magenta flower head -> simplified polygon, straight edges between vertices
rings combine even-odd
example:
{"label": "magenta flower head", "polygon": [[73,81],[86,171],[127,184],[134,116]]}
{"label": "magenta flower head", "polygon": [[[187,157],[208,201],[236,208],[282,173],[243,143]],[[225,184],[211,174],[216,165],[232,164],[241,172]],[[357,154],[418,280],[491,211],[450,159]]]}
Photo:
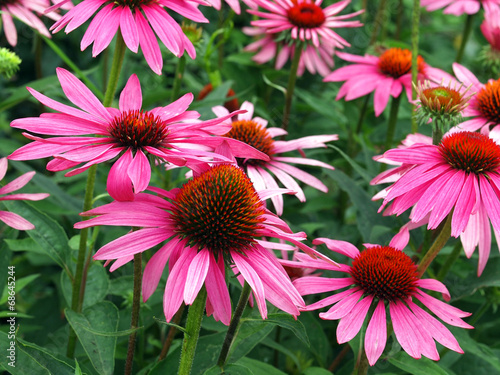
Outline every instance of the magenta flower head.
{"label": "magenta flower head", "polygon": [[[293,190],[300,201],[304,202],[306,199],[303,191],[294,178],[325,193],[329,189],[317,178],[308,173],[301,170],[290,164],[298,164],[323,167],[332,170],[332,166],[323,162],[302,157],[278,156],[283,153],[298,150],[304,157],[303,149],[326,147],[326,142],[337,140],[339,135],[324,135],[310,136],[288,141],[279,141],[272,138],[288,133],[280,128],[267,128],[268,121],[258,117],[253,117],[254,107],[251,102],[245,102],[241,105],[240,110],[246,110],[246,113],[242,113],[232,120],[228,119],[229,111],[223,106],[212,107],[213,112],[220,118],[225,118],[224,123],[231,125],[231,130],[223,136],[240,141],[253,147],[269,157],[269,160],[246,158],[237,158],[238,165],[244,169],[254,184],[257,191],[278,188],[277,179],[288,189]],[[271,198],[278,215],[283,213],[283,200],[282,195],[276,195]],[[227,147],[223,144],[218,149],[223,155],[222,147]]]}
{"label": "magenta flower head", "polygon": [[[36,14],[34,13],[41,14],[50,6],[50,0],[10,0],[0,2],[1,19],[7,41],[12,46],[16,46],[17,42],[17,33],[13,18],[18,19],[27,25],[36,30],[42,35],[50,38],[50,34],[44,24]],[[47,17],[56,21],[60,19],[60,15],[52,11],[46,14]],[[66,4],[66,7],[71,6],[71,4]]]}
{"label": "magenta flower head", "polygon": [[374,365],[382,354],[387,342],[387,318],[386,311],[388,307],[395,337],[405,351],[414,358],[419,359],[422,355],[434,360],[440,359],[435,341],[456,352],[463,353],[457,341],[449,330],[438,320],[422,307],[420,303],[447,324],[464,328],[473,328],[461,319],[471,315],[447,304],[431,296],[421,289],[426,289],[442,293],[444,299],[449,300],[450,296],[446,287],[439,281],[432,279],[421,279],[417,271],[417,267],[408,255],[399,249],[391,246],[369,245],[361,252],[351,243],[323,238],[318,238],[312,243],[325,244],[331,250],[353,259],[352,265],[342,264],[338,267],[332,266],[321,260],[313,260],[303,256],[300,262],[285,261],[288,265],[298,267],[313,267],[319,269],[343,272],[348,276],[344,278],[333,278],[310,276],[296,279],[293,283],[301,295],[332,292],[336,293],[308,306],[305,310],[314,310],[332,305],[328,311],[318,314],[324,320],[339,320],[337,331],[337,339],[340,344],[350,341],[358,334],[368,314],[370,307],[374,306],[373,314],[369,319],[364,342],[366,354],[370,365]]}
{"label": "magenta flower head", "polygon": [[[344,0],[322,8],[321,5],[322,1],[302,0],[287,1],[275,0],[255,0],[255,4],[269,12],[249,9],[248,12],[263,19],[251,21],[251,25],[256,27],[260,34],[266,33],[276,39],[282,41],[282,45],[303,43],[315,47],[307,52],[308,60],[313,59],[312,54],[324,51],[332,51],[334,47],[341,48],[351,45],[333,30],[342,27],[359,27],[363,25],[358,21],[343,21],[356,16],[363,12],[362,10],[354,13],[338,16],[341,11],[349,4],[351,0]],[[281,53],[280,60],[291,55],[290,49],[287,54]]]}
{"label": "magenta flower head", "polygon": [[384,161],[403,164],[399,167],[383,174],[373,180],[371,184],[391,181],[396,181],[373,199],[384,198],[381,210],[388,205],[384,214],[400,214],[413,206],[410,216],[411,222],[403,228],[399,235],[407,242],[408,230],[428,223],[428,229],[435,229],[448,215],[452,215],[451,234],[454,238],[460,236],[467,256],[471,256],[475,248],[479,246],[479,262],[478,273],[481,274],[487,262],[491,247],[491,222],[496,236],[500,231],[500,146],[487,136],[479,133],[455,131],[445,135],[439,145],[417,143],[407,148],[392,149],[383,154]]}
{"label": "magenta flower head", "polygon": [[49,171],[63,171],[85,163],[65,174],[71,176],[87,170],[90,166],[119,158],[113,163],[107,179],[107,188],[110,195],[117,200],[132,200],[135,193],[145,190],[149,183],[151,175],[151,169],[147,155],[151,155],[164,162],[169,162],[180,166],[214,155],[206,150],[214,149],[223,142],[235,157],[268,157],[243,143],[230,139],[209,136],[213,134],[219,135],[225,133],[231,128],[222,122],[227,118],[221,118],[205,121],[197,121],[200,113],[186,110],[194,98],[192,94],[187,94],[176,101],[164,107],[158,107],[148,111],[142,110],[142,97],[140,83],[135,74],[130,77],[120,96],[118,108],[105,108],[86,86],[68,71],[58,68],[57,74],[63,90],[70,101],[81,109],[71,107],[55,101],[28,87],[31,94],[44,105],[59,112],[45,113],[38,117],[18,119],[11,123],[12,127],[24,129],[30,132],[58,137],[42,138],[27,133],[23,135],[34,141],[20,148],[8,157],[12,160],[29,160],[55,156],[47,165]]}
{"label": "magenta flower head", "polygon": [[[89,19],[97,12],[84,35],[81,42],[81,51],[85,50],[93,42],[92,56],[97,56],[109,45],[118,29],[128,49],[137,54],[139,45],[149,66],[155,73],[160,74],[163,66],[163,61],[159,45],[156,39],[156,34],[161,41],[175,56],[180,57],[186,51],[193,60],[196,55],[195,48],[183,32],[181,27],[167,11],[165,7],[195,22],[209,22],[197,8],[198,4],[208,4],[203,1],[177,0],[120,0],[116,1],[106,0],[83,0],[50,28],[55,34],[65,27],[65,32],[68,33],[79,27]],[[48,10],[54,9],[69,0],[65,0]]]}
{"label": "magenta flower head", "polygon": [[191,305],[204,284],[208,295],[206,312],[227,325],[231,317],[231,304],[225,278],[226,268],[232,268],[235,274],[240,274],[252,288],[262,318],[267,318],[266,300],[282,310],[295,316],[299,315],[299,307],[304,307],[304,302],[293,286],[285,271],[270,249],[281,249],[281,243],[268,241],[273,238],[289,241],[312,256],[328,259],[302,243],[305,238],[305,233],[292,233],[287,224],[266,209],[262,200],[276,194],[282,194],[282,190],[257,193],[248,177],[240,168],[230,165],[220,165],[208,168],[181,187],[168,191],[152,188],[158,195],[139,193],[133,202],[114,202],[81,214],[100,216],[75,224],[76,229],[99,225],[121,225],[141,228],[115,240],[103,247],[94,255],[94,259],[117,260],[113,265],[112,270],[133,259],[133,255],[139,253],[168,240],[151,258],[145,268],[143,278],[143,297],[145,302],[156,289],[165,266],[169,263],[169,272],[164,297],[164,309],[166,320],[170,321],[183,302]]}
{"label": "magenta flower head", "polygon": [[[45,193],[29,194],[19,193],[17,194],[5,195],[18,190],[25,186],[34,176],[36,172],[28,172],[17,178],[4,186],[0,187],[0,201],[17,200],[25,200],[36,201],[44,199],[50,195]],[[13,228],[19,230],[30,230],[35,228],[33,224],[28,221],[17,214],[6,211],[0,211],[0,221]],[[0,181],[4,178],[7,170],[8,164],[7,158],[0,158]]]}
{"label": "magenta flower head", "polygon": [[486,127],[495,126],[500,125],[500,106],[497,100],[500,90],[500,79],[495,80],[491,79],[485,84],[481,83],[473,73],[460,64],[454,63],[452,67],[457,78],[463,85],[467,87],[471,86],[471,91],[476,93],[469,101],[469,106],[463,111],[463,117],[473,117],[472,119],[462,122],[458,127],[463,130],[474,131]]}
{"label": "magenta flower head", "polygon": [[[354,64],[337,69],[324,78],[324,82],[345,82],[341,87],[335,100],[344,98],[348,101],[361,97],[374,91],[374,103],[375,115],[379,116],[387,106],[390,96],[397,97],[402,93],[403,87],[406,91],[408,100],[411,100],[412,85],[411,80],[411,51],[407,49],[395,48],[389,48],[379,56],[368,55],[360,56],[337,52],[336,55],[342,59],[354,63]],[[422,57],[418,55],[418,80],[426,79],[439,82],[446,73],[439,69],[428,66]]]}
{"label": "magenta flower head", "polygon": [[[245,51],[257,53],[251,59],[259,64],[263,64],[275,59],[275,69],[281,70],[288,60],[292,60],[296,50],[296,45],[280,42],[276,42],[276,34],[268,35],[266,29],[259,27],[252,28],[250,27],[244,27],[243,32],[248,35],[260,38],[244,48]],[[297,76],[302,76],[306,69],[312,74],[318,74],[325,76],[329,74],[334,65],[333,57],[335,49],[333,45],[327,43],[321,44],[317,47],[311,44],[305,46],[302,51],[297,72]]]}
{"label": "magenta flower head", "polygon": [[452,15],[459,16],[465,13],[471,15],[479,12],[482,6],[485,10],[490,9],[499,5],[500,5],[500,0],[421,0],[421,6],[426,8],[427,11],[434,11],[445,7],[443,13]]}

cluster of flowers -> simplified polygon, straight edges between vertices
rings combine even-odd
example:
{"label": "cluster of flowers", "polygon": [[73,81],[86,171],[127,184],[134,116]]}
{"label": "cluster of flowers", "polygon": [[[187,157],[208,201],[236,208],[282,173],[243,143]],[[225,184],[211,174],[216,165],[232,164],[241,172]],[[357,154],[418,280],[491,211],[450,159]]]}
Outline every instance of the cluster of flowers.
{"label": "cluster of flowers", "polygon": [[[249,283],[262,318],[267,316],[266,301],[294,316],[306,311],[334,305],[319,317],[338,321],[337,338],[341,344],[355,338],[373,305],[365,337],[366,354],[372,366],[381,355],[387,342],[387,306],[395,335],[404,350],[415,358],[439,359],[435,341],[455,351],[463,351],[448,329],[419,305],[416,300],[449,325],[472,328],[461,319],[470,315],[425,293],[422,288],[442,293],[445,300],[450,297],[446,287],[438,280],[422,279],[413,261],[403,251],[412,228],[426,224],[432,230],[451,215],[451,236],[461,237],[467,257],[479,246],[479,274],[484,269],[491,246],[490,221],[497,237],[500,229],[500,147],[495,141],[500,114],[496,99],[500,80],[481,84],[471,72],[457,63],[454,67],[456,79],[418,58],[418,79],[435,83],[420,90],[422,107],[451,111],[473,119],[462,122],[435,145],[425,137],[413,136],[401,148],[389,150],[379,159],[399,166],[376,177],[372,183],[395,182],[374,198],[383,198],[384,214],[400,214],[411,208],[410,223],[402,228],[389,246],[367,245],[363,252],[348,243],[320,237],[312,242],[353,259],[352,265],[338,264],[320,252],[304,244],[305,233],[294,233],[282,219],[284,193],[295,194],[302,202],[306,198],[296,179],[326,193],[327,187],[315,177],[289,164],[301,164],[333,169],[331,165],[312,159],[279,155],[286,152],[320,147],[337,139],[337,135],[311,136],[289,141],[273,139],[287,134],[280,128],[267,127],[267,121],[254,115],[254,104],[245,101],[234,113],[221,106],[213,108],[216,118],[200,122],[200,113],[188,110],[194,96],[188,93],[167,106],[143,110],[140,80],[133,74],[120,94],[118,108],[105,107],[83,83],[65,69],[57,68],[57,75],[66,96],[73,106],[60,103],[30,88],[31,94],[41,103],[55,111],[38,117],[17,119],[10,126],[28,131],[24,136],[33,141],[10,154],[9,160],[28,160],[53,157],[46,169],[56,172],[71,169],[66,175],[73,176],[101,163],[113,161],[107,179],[107,191],[115,201],[81,214],[96,217],[75,224],[75,229],[101,225],[126,226],[137,228],[99,249],[93,258],[113,262],[112,271],[132,260],[134,255],[163,243],[146,265],[143,278],[143,300],[147,300],[154,292],[168,263],[169,272],[164,295],[164,315],[169,322],[183,302],[190,306],[203,286],[207,292],[206,313],[228,325],[231,319],[231,305],[225,273],[231,272],[243,283]],[[333,49],[350,46],[333,28],[362,26],[358,21],[344,21],[362,12],[337,16],[351,1],[344,0],[321,9],[321,1],[253,0],[249,12],[257,17],[244,32],[261,37],[246,49],[258,52],[253,59],[261,64],[275,58],[277,68],[298,56],[298,72],[320,73],[327,82],[342,82],[337,99],[351,100],[374,92],[375,116],[382,114],[391,96],[399,97],[404,89],[411,99],[411,51],[390,47],[379,56],[335,52],[338,57],[353,64],[333,71]],[[107,48],[116,33],[130,50],[137,53],[139,45],[151,70],[161,75],[163,60],[155,34],[174,55],[181,56],[185,51],[194,59],[195,49],[166,7],[195,22],[208,22],[197,6],[206,4],[200,1],[84,0],[60,18],[54,11],[70,3],[65,0],[51,7],[42,2],[5,3],[1,13],[8,42],[16,44],[11,13],[44,34],[48,31],[29,10],[42,11],[58,20],[51,30],[71,32],[95,15],[81,42],[82,50],[93,44],[94,57]],[[181,187],[168,191],[150,185],[152,160],[154,165],[187,166],[194,176]],[[447,12],[455,14],[478,12],[480,1],[421,1],[430,10],[448,5]],[[347,278],[331,278],[309,275],[291,279],[287,271],[291,268],[300,270],[313,268],[347,273]],[[30,229],[27,223],[7,212],[0,212],[0,219],[17,229]],[[302,295],[343,290],[306,307]],[[31,173],[0,188],[1,195],[22,187],[32,177]],[[489,41],[497,41],[498,27],[487,21],[482,28]],[[28,195],[16,194],[1,199],[43,199],[45,194]],[[483,1],[487,14],[498,12],[497,1]],[[277,258],[275,250],[295,252],[292,260]],[[462,85],[455,89],[438,85],[444,79]],[[6,159],[0,159],[0,177],[6,173]],[[276,214],[265,207],[266,199],[272,200]],[[472,95],[466,108],[465,91],[471,88]],[[231,0],[229,4],[239,13],[239,4]]]}

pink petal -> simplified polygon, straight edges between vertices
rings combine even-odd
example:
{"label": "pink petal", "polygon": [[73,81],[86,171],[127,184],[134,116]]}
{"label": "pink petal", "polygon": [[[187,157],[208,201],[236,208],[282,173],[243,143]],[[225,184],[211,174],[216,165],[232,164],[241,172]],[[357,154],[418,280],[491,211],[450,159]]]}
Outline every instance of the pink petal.
{"label": "pink petal", "polygon": [[7,225],[15,229],[20,230],[30,230],[35,228],[35,226],[25,219],[23,218],[19,215],[11,212],[5,211],[0,211],[0,221],[4,222]]}
{"label": "pink petal", "polygon": [[156,74],[161,75],[163,65],[163,61],[160,49],[154,33],[151,29],[148,23],[144,17],[141,12],[135,12],[136,23],[139,35],[139,42],[145,58],[147,62],[150,67]]}
{"label": "pink petal", "polygon": [[337,339],[339,344],[347,342],[353,339],[358,333],[362,326],[367,314],[374,296],[367,296],[358,302],[350,312],[340,320],[337,329]]}
{"label": "pink petal", "polygon": [[127,170],[127,174],[131,181],[134,188],[134,192],[137,193],[144,191],[148,187],[151,177],[151,168],[147,156],[143,153],[141,149],[137,149],[135,156],[128,166]]}
{"label": "pink petal", "polygon": [[385,304],[383,300],[379,300],[379,301],[368,324],[365,339],[365,351],[370,365],[373,367],[383,352],[384,351],[387,339],[387,332]]}
{"label": "pink petal", "polygon": [[128,148],[123,155],[114,163],[110,170],[107,181],[107,189],[112,198],[118,201],[132,201],[134,198],[134,193],[131,180],[127,173],[132,161],[132,151]]}
{"label": "pink petal", "polygon": [[210,251],[207,249],[201,249],[192,260],[189,266],[187,274],[184,292],[184,300],[187,305],[191,305],[194,301],[203,285],[209,269],[210,263]]}
{"label": "pink petal", "polygon": [[210,269],[206,277],[205,283],[207,291],[208,298],[217,316],[225,325],[229,325],[231,318],[231,302],[227,284],[226,283],[224,273],[225,266],[222,257],[219,258],[219,263],[218,265],[211,254],[209,259],[210,263]]}
{"label": "pink petal", "polygon": [[136,74],[132,74],[128,80],[125,86],[120,95],[119,104],[120,111],[124,112],[129,111],[140,111],[142,106],[142,93],[140,83],[138,78]]}
{"label": "pink petal", "polygon": [[121,11],[119,16],[120,24],[120,31],[123,37],[124,42],[129,49],[135,53],[139,52],[138,51],[139,41],[139,36],[135,22],[134,17],[131,10],[129,6],[121,6],[117,8]]}

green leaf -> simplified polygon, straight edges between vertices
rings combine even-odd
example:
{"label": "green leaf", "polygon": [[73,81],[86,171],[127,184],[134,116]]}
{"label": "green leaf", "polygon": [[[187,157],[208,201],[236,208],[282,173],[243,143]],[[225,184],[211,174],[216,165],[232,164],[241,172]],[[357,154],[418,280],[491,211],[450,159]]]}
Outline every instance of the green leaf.
{"label": "green leaf", "polygon": [[[73,361],[61,356],[55,355],[53,352],[23,340],[15,340],[4,332],[0,332],[0,350],[2,354],[0,357],[0,366],[13,375],[29,375],[33,374],[40,375],[75,375],[75,369]],[[15,361],[12,362],[8,357],[11,347],[15,347]],[[10,363],[15,364],[15,367],[8,364]]]}
{"label": "green leaf", "polygon": [[[92,263],[89,269],[87,277],[86,290],[83,303],[83,308],[89,307],[105,298],[108,292],[109,286],[109,277],[107,272],[101,264],[97,263]],[[61,275],[61,288],[68,306],[71,306],[72,294],[72,284],[67,274],[63,272]]]}
{"label": "green leaf", "polygon": [[263,362],[250,358],[245,357],[236,362],[236,364],[243,366],[249,369],[255,374],[278,375],[286,375],[285,373],[279,370],[273,366]]}
{"label": "green leaf", "polygon": [[389,362],[395,366],[413,375],[450,375],[450,372],[445,370],[441,367],[435,362],[425,357],[423,357],[417,360],[411,357],[404,351],[401,351],[392,357],[388,358]]}
{"label": "green leaf", "polygon": [[500,257],[490,257],[486,266],[481,276],[479,277],[473,272],[464,279],[451,276],[450,279],[454,281],[446,284],[449,284],[450,293],[452,297],[452,301],[471,295],[479,289],[490,287],[500,287],[500,274],[498,271],[500,268]]}
{"label": "green leaf", "polygon": [[75,365],[76,363],[75,371],[75,375],[83,375],[83,374],[77,360],[75,358]]}
{"label": "green leaf", "polygon": [[[39,274],[33,274],[35,275],[31,275],[18,279],[15,280],[15,292],[18,293],[27,285],[32,281],[38,278]],[[0,299],[0,305],[1,305],[7,302],[8,296],[8,291],[7,286],[6,286],[3,291],[2,296]]]}
{"label": "green leaf", "polygon": [[269,86],[281,92],[285,95],[286,95],[286,91],[287,91],[285,87],[278,85],[274,83],[270,80],[267,78],[265,74],[262,74],[263,81]]}
{"label": "green leaf", "polygon": [[178,330],[184,333],[187,333],[187,330],[183,327],[174,323],[170,323],[158,318],[154,317],[154,319],[160,323],[165,325],[174,327]]}
{"label": "green leaf", "polygon": [[332,372],[320,367],[309,367],[301,374],[306,375],[332,375]]}
{"label": "green leaf", "polygon": [[112,302],[104,301],[95,304],[81,313],[77,313],[69,309],[65,309],[65,313],[68,321],[76,333],[81,344],[88,356],[92,364],[99,374],[113,374],[114,370],[114,360],[116,341],[116,336],[103,336],[90,331],[105,332],[117,332],[118,322],[119,317],[118,310]]}
{"label": "green leaf", "polygon": [[482,359],[487,362],[491,365],[500,373],[500,358],[496,355],[494,353],[491,348],[484,344],[476,342],[475,340],[471,338],[468,331],[459,328],[451,327],[451,331],[458,341],[462,349],[469,355],[473,355]]}
{"label": "green leaf", "polygon": [[69,253],[68,238],[62,227],[54,220],[47,215],[27,203],[23,201],[4,201],[4,203],[9,210],[18,214],[32,223],[35,228],[26,232],[40,247],[52,259],[60,266],[68,272],[67,259]]}
{"label": "green leaf", "polygon": [[[308,346],[310,346],[309,339],[305,328],[303,324],[299,320],[295,320],[291,315],[284,313],[273,313],[268,315],[268,317],[265,321],[268,323],[280,326],[291,331],[303,342]],[[262,321],[262,319],[245,318],[241,320],[244,322],[255,321]]]}
{"label": "green leaf", "polygon": [[203,375],[218,375],[222,374],[239,375],[256,375],[251,370],[244,366],[237,364],[231,364],[224,367],[224,374],[221,370],[219,366],[214,366],[203,373]]}
{"label": "green leaf", "polygon": [[345,191],[356,208],[357,212],[357,218],[356,222],[363,239],[363,241],[371,243],[378,242],[371,238],[373,227],[383,225],[389,227],[396,227],[395,219],[390,217],[385,217],[378,213],[379,204],[376,203],[371,200],[371,196],[359,186],[360,185],[342,172],[338,170],[324,170],[324,172],[336,181],[341,189]]}
{"label": "green leaf", "polygon": [[19,239],[6,239],[5,241],[9,248],[13,251],[26,251],[33,252],[41,254],[46,254],[46,252],[42,249],[40,247],[32,238],[28,237],[27,238]]}
{"label": "green leaf", "polygon": [[351,158],[344,152],[339,148],[334,145],[328,143],[327,147],[328,147],[335,150],[340,153],[340,154],[353,168],[363,179],[365,182],[369,184],[373,177],[367,171],[362,168]]}
{"label": "green leaf", "polygon": [[295,364],[298,369],[301,369],[301,365],[299,360],[296,355],[284,346],[267,337],[266,339],[262,341],[262,344],[278,351],[279,351],[284,354],[292,360]]}
{"label": "green leaf", "polygon": [[322,326],[318,321],[317,316],[312,312],[301,312],[299,319],[304,325],[307,332],[314,332],[309,337],[311,345],[310,345],[309,349],[315,357],[318,362],[321,366],[328,366],[328,355],[331,349],[331,345],[328,339]]}

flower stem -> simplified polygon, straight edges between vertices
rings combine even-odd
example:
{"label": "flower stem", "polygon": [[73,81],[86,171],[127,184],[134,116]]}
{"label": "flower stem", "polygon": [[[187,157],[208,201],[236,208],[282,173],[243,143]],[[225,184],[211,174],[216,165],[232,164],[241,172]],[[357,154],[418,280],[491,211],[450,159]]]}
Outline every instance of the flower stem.
{"label": "flower stem", "polygon": [[462,245],[460,241],[458,241],[455,246],[453,250],[449,255],[445,263],[442,267],[438,273],[437,278],[436,276],[437,280],[442,281],[446,276],[451,268],[451,267],[458,258],[460,254],[462,247]]}
{"label": "flower stem", "polygon": [[350,345],[346,344],[344,346],[338,355],[337,355],[328,368],[328,372],[329,371],[333,373],[336,369],[342,362],[342,361],[347,354],[348,354],[351,349]]}
{"label": "flower stem", "polygon": [[125,375],[129,375],[132,374],[133,362],[137,332],[136,329],[138,326],[140,307],[140,301],[142,281],[142,253],[134,254],[134,276],[133,297],[132,308],[131,323],[131,327],[134,331],[130,335],[129,337],[127,354],[125,368]]}
{"label": "flower stem", "polygon": [[182,81],[184,73],[186,63],[186,59],[185,55],[182,55],[178,60],[174,80],[171,97],[171,102],[175,101],[179,96],[180,88]]}
{"label": "flower stem", "polygon": [[205,308],[207,295],[206,288],[202,287],[192,305],[189,307],[186,325],[186,331],[183,342],[178,375],[188,375],[190,374],[195,354],[195,352],[199,336],[199,332],[201,327],[201,323]]}
{"label": "flower stem", "polygon": [[301,44],[297,44],[295,48],[292,63],[290,70],[290,74],[289,78],[288,85],[285,97],[285,105],[284,112],[283,116],[282,129],[287,130],[289,122],[289,119],[294,90],[296,81],[298,68],[302,52],[302,48],[303,48]]}
{"label": "flower stem", "polygon": [[[83,271],[87,249],[87,241],[89,228],[83,228],[80,233],[80,240],[75,275],[72,287],[72,296],[71,309],[79,314],[82,311],[85,288],[82,288],[82,280],[87,278]],[[107,107],[111,106],[116,89],[124,57],[126,47],[120,32],[118,33],[114,56],[108,84],[104,98],[103,105]],[[97,165],[92,165],[88,170],[87,180],[83,208],[84,213],[92,208],[94,188],[96,177]],[[69,339],[68,338],[67,357],[73,357],[76,345],[76,334],[70,326]],[[43,38],[50,46],[51,40]],[[85,221],[87,218],[83,218]]]}
{"label": "flower stem", "polygon": [[460,63],[462,59],[465,49],[465,47],[469,38],[472,28],[473,15],[472,14],[468,14],[466,18],[466,20],[463,32],[462,37],[461,43],[456,57],[455,62]]}
{"label": "flower stem", "polygon": [[114,54],[109,77],[107,84],[106,92],[104,97],[103,106],[107,107],[111,106],[113,101],[119,78],[124,58],[126,46],[120,31],[117,36]]}
{"label": "flower stem", "polygon": [[385,150],[387,150],[391,148],[394,136],[397,120],[399,108],[400,100],[401,102],[401,98],[402,94],[397,97],[393,97],[392,99],[389,118],[385,145]]}
{"label": "flower stem", "polygon": [[369,45],[373,45],[376,42],[378,34],[379,29],[383,24],[384,22],[385,12],[387,0],[380,0],[379,6],[377,10],[377,11],[373,24],[372,34],[370,40]]}
{"label": "flower stem", "polygon": [[237,305],[224,340],[222,348],[218,359],[217,364],[222,370],[227,361],[229,353],[230,348],[233,342],[239,327],[240,323],[241,317],[248,301],[251,292],[251,288],[249,284],[245,282]]}
{"label": "flower stem", "polygon": [[434,145],[438,145],[440,144],[443,137],[442,125],[438,119],[435,119],[433,126],[432,137],[433,146]]}
{"label": "flower stem", "polygon": [[[417,95],[416,90],[418,79],[418,58],[419,32],[421,8],[420,5],[420,0],[414,0],[413,5],[412,28],[411,40],[412,42],[412,83],[413,81],[412,90],[412,100],[416,100]],[[416,133],[418,130],[418,125],[416,113],[417,112],[413,111],[411,126],[412,133]]]}
{"label": "flower stem", "polygon": [[430,248],[420,262],[417,269],[419,276],[423,275],[425,271],[438,254],[439,252],[444,246],[450,237],[451,235],[451,226],[452,214],[450,213],[447,218],[442,228],[434,242]]}

